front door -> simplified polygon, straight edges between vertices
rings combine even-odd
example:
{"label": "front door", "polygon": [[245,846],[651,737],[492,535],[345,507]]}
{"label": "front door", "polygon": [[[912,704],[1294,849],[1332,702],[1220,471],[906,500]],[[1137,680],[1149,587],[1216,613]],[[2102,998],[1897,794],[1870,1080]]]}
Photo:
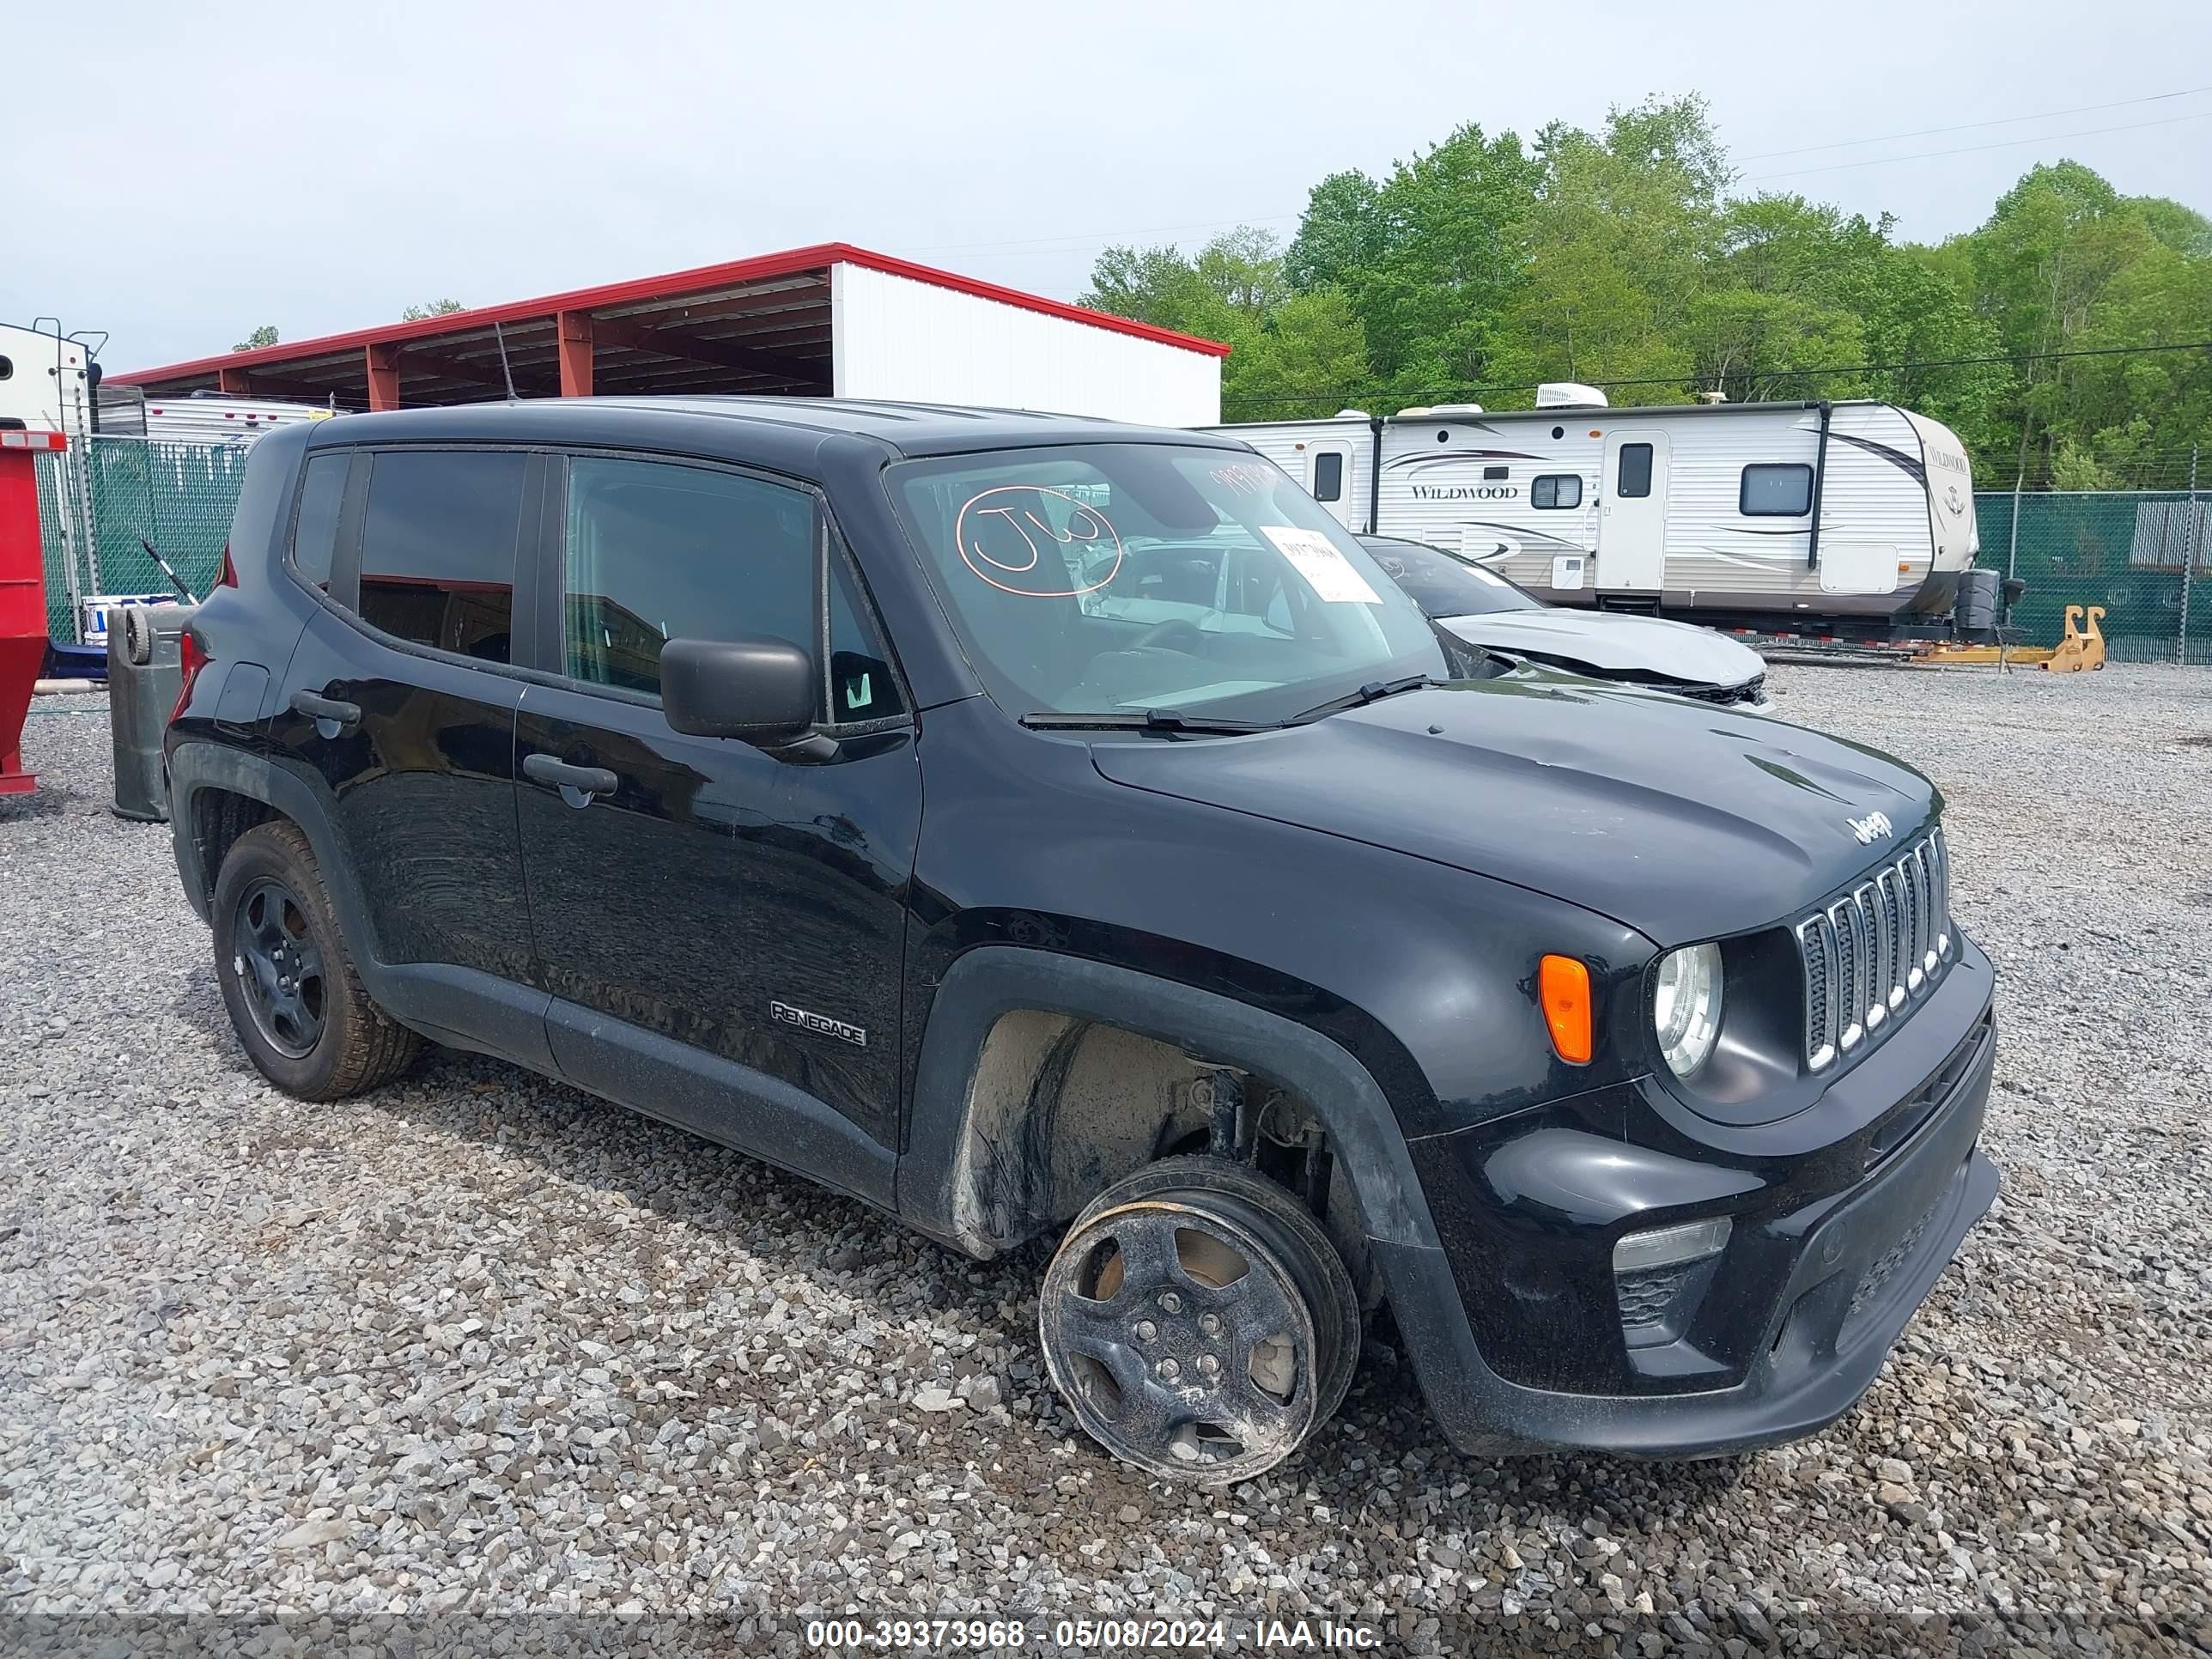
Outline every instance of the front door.
{"label": "front door", "polygon": [[1360,508],[1354,498],[1351,445],[1340,440],[1322,440],[1308,444],[1306,484],[1309,493],[1347,529],[1358,529],[1353,516]]}
{"label": "front door", "polygon": [[1668,436],[1663,430],[1626,428],[1607,434],[1595,562],[1597,592],[1658,594],[1666,584],[1665,541],[1668,464]]}
{"label": "front door", "polygon": [[[843,556],[828,556],[829,529],[811,490],[730,469],[627,457],[580,455],[568,459],[544,568],[562,589],[543,666],[559,678],[526,688],[517,725],[520,826],[539,982],[555,998],[548,1035],[561,1069],[585,1086],[864,1193],[886,1185],[900,1103],[899,1028],[906,898],[921,812],[915,733]],[[806,646],[826,663],[823,740],[783,753],[674,732],[659,709],[659,655],[666,639],[773,635]]]}

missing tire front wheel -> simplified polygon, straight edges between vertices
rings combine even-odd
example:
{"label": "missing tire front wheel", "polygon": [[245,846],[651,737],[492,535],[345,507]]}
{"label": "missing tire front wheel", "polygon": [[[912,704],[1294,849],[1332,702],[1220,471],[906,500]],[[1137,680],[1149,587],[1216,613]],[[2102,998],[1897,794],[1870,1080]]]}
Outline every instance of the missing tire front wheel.
{"label": "missing tire front wheel", "polygon": [[[1249,1192],[1173,1185],[1167,1166],[1156,1166],[1105,1194],[1078,1219],[1047,1268],[1040,1300],[1040,1334],[1048,1371],[1084,1428],[1116,1456],[1162,1476],[1206,1484],[1228,1484],[1259,1474],[1289,1455],[1338,1403],[1357,1351],[1357,1304],[1340,1260],[1292,1197],[1239,1169],[1230,1186],[1265,1188]],[[1203,1176],[1210,1160],[1176,1159],[1182,1165]]]}

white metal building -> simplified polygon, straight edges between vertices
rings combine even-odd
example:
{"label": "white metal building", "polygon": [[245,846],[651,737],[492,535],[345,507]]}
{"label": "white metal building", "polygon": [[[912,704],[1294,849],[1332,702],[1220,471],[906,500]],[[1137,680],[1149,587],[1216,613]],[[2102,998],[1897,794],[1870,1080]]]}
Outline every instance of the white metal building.
{"label": "white metal building", "polygon": [[151,401],[206,391],[357,409],[466,402],[551,395],[750,392],[979,404],[1193,428],[1218,422],[1220,364],[1227,346],[837,243],[110,376],[143,387]]}

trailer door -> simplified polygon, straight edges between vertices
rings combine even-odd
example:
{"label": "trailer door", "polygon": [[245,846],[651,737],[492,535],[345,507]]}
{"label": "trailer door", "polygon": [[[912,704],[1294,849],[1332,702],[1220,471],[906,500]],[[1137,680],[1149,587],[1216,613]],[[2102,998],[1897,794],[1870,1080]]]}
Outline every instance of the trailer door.
{"label": "trailer door", "polygon": [[1607,434],[1597,539],[1595,586],[1599,592],[1657,593],[1665,586],[1665,533],[1669,447],[1668,433],[1656,428],[1626,428]]}
{"label": "trailer door", "polygon": [[1312,441],[1307,445],[1305,483],[1310,494],[1346,528],[1357,531],[1363,526],[1354,517],[1359,507],[1354,499],[1352,446],[1345,441],[1332,439]]}

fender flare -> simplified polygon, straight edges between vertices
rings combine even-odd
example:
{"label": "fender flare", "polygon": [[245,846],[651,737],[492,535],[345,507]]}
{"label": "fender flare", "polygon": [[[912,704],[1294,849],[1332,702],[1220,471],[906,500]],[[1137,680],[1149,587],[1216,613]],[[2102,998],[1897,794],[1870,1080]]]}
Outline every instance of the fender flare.
{"label": "fender flare", "polygon": [[203,740],[188,739],[173,745],[167,756],[173,848],[187,897],[204,922],[210,920],[211,886],[207,883],[197,831],[193,797],[206,788],[220,789],[263,802],[296,825],[307,838],[347,938],[362,943],[356,951],[356,966],[368,975],[381,962],[365,899],[350,864],[341,856],[328,817],[326,801],[306,781],[264,756]]}
{"label": "fender flare", "polygon": [[1397,1118],[1381,1087],[1359,1060],[1330,1037],[1285,1017],[1199,988],[1096,961],[1022,946],[981,945],[955,958],[935,992],[915,1072],[905,1155],[900,1163],[897,1191],[900,1211],[912,1224],[970,1254],[988,1256],[1010,1242],[976,1237],[957,1220],[974,1077],[986,1042],[1001,1017],[1018,1011],[1035,1011],[1094,1021],[1205,1054],[1294,1091],[1319,1114],[1352,1184],[1364,1231],[1371,1242],[1435,1249],[1439,1242]]}
{"label": "fender flare", "polygon": [[895,1177],[897,1211],[908,1224],[970,1255],[996,1254],[994,1242],[961,1237],[956,1209],[973,1079],[984,1044],[1001,1016],[1027,1009],[1090,1019],[1194,1049],[1294,1091],[1320,1115],[1350,1182],[1375,1263],[1421,1392],[1453,1444],[1468,1452],[1521,1449],[1514,1437],[1497,1431],[1517,1392],[1484,1363],[1395,1113],[1366,1066],[1335,1041],[1294,1020],[1206,990],[1093,960],[1020,946],[981,945],[957,957],[943,975],[928,1017],[915,1075],[908,1138]]}

